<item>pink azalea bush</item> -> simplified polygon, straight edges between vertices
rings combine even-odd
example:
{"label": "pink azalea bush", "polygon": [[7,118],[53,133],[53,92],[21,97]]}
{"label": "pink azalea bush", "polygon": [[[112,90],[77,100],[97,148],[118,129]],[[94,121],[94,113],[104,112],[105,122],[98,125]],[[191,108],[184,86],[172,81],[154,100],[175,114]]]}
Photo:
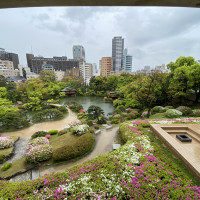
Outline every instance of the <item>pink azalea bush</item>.
{"label": "pink azalea bush", "polygon": [[12,147],[14,143],[14,140],[9,136],[5,136],[7,137],[0,137],[0,149],[3,149]]}
{"label": "pink azalea bush", "polygon": [[49,145],[49,140],[45,137],[38,137],[34,139],[29,142],[26,148],[27,151],[32,148],[39,145]]}
{"label": "pink azalea bush", "polygon": [[49,140],[51,136],[52,135],[46,135],[45,138],[47,138]]}
{"label": "pink azalea bush", "polygon": [[35,146],[28,150],[26,154],[26,158],[28,162],[35,163],[46,160],[49,160],[52,156],[53,150],[51,146],[49,145],[37,145],[39,146]]}

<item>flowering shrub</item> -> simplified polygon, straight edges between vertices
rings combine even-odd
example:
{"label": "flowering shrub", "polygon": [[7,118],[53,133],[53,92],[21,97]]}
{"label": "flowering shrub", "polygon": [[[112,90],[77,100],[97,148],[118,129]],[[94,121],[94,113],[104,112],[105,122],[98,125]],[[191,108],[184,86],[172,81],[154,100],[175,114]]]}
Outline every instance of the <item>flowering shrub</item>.
{"label": "flowering shrub", "polygon": [[47,160],[51,158],[52,156],[53,150],[51,146],[49,145],[37,145],[39,146],[35,146],[28,150],[27,149],[26,157],[27,161],[33,163],[38,163],[36,162]]}
{"label": "flowering shrub", "polygon": [[128,120],[132,119],[136,119],[139,115],[139,113],[135,110],[131,110],[127,115],[127,119],[130,119]]}
{"label": "flowering shrub", "polygon": [[52,135],[46,135],[45,138],[47,138],[49,140],[51,136]]}
{"label": "flowering shrub", "polygon": [[161,113],[166,111],[166,108],[165,108],[161,106],[156,106],[152,108],[152,112],[155,113]]}
{"label": "flowering shrub", "polygon": [[81,135],[85,134],[88,130],[88,126],[84,124],[82,125],[80,125],[73,127],[73,133],[76,135]]}
{"label": "flowering shrub", "polygon": [[29,142],[26,148],[26,150],[29,150],[34,147],[40,145],[49,145],[49,140],[45,137],[38,137]]}
{"label": "flowering shrub", "polygon": [[178,118],[182,116],[182,112],[178,110],[174,109],[170,109],[166,111],[165,116],[171,118]]}
{"label": "flowering shrub", "polygon": [[9,148],[13,146],[14,142],[14,140],[8,136],[4,137],[0,137],[0,149]]}
{"label": "flowering shrub", "polygon": [[[147,117],[148,111],[144,111],[141,116],[143,118]],[[150,114],[151,116],[151,113]]]}
{"label": "flowering shrub", "polygon": [[177,110],[181,111],[183,116],[191,116],[193,113],[191,108],[184,106],[178,106],[180,107],[176,108]]}
{"label": "flowering shrub", "polygon": [[196,111],[194,113],[195,118],[196,117],[200,117],[200,110]]}

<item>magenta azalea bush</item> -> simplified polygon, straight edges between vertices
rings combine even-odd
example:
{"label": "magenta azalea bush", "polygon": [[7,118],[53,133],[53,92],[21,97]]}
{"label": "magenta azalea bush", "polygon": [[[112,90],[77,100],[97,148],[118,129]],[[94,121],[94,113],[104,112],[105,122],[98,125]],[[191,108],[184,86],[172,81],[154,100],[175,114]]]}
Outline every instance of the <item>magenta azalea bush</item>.
{"label": "magenta azalea bush", "polygon": [[26,157],[27,161],[32,163],[36,163],[41,161],[48,160],[52,157],[53,150],[51,146],[49,145],[37,145],[39,146],[35,146],[28,150],[27,149]]}
{"label": "magenta azalea bush", "polygon": [[5,136],[7,137],[0,137],[0,149],[3,149],[12,147],[14,143],[14,139],[13,139],[9,136]]}

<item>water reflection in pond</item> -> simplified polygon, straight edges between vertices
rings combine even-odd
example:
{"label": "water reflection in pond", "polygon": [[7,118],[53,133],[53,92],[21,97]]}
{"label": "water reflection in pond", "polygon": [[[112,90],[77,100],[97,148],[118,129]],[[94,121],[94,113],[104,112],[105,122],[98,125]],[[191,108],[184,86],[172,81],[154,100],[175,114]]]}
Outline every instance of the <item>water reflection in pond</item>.
{"label": "water reflection in pond", "polygon": [[87,110],[89,106],[94,105],[101,107],[104,111],[105,115],[107,116],[108,113],[113,111],[114,109],[113,105],[111,104],[113,103],[106,103],[103,101],[103,97],[89,96],[68,96],[70,97],[66,97],[60,101],[60,104],[65,105],[65,104],[69,104],[70,101],[75,101],[83,106],[84,110]]}

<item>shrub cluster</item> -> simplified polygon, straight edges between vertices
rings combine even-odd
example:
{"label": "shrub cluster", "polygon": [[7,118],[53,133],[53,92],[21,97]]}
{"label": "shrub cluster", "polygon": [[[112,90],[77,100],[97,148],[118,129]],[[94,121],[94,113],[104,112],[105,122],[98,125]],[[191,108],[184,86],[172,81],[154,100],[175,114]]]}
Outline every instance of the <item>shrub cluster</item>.
{"label": "shrub cluster", "polygon": [[57,108],[60,112],[64,113],[68,113],[68,111],[65,106],[61,106]]}
{"label": "shrub cluster", "polygon": [[74,127],[73,128],[73,134],[76,135],[81,135],[85,134],[88,130],[88,126],[85,124],[81,125],[78,125]]}
{"label": "shrub cluster", "polygon": [[135,119],[140,116],[139,115],[138,111],[134,110],[132,110],[127,114],[127,118],[128,120],[133,119]]}
{"label": "shrub cluster", "polygon": [[200,110],[196,111],[194,113],[195,118],[196,117],[200,117]]}
{"label": "shrub cluster", "polygon": [[5,136],[7,137],[0,137],[0,149],[3,149],[12,147],[14,143],[14,140],[9,136]]}
{"label": "shrub cluster", "polygon": [[166,111],[165,116],[169,118],[178,118],[182,116],[182,112],[178,110],[174,109],[170,109]]}
{"label": "shrub cluster", "polygon": [[192,116],[193,113],[191,108],[190,108],[186,106],[178,106],[180,107],[176,108],[178,110],[183,113],[181,114],[184,116]]}
{"label": "shrub cluster", "polygon": [[5,156],[4,154],[0,154],[0,164],[2,164],[4,162]]}
{"label": "shrub cluster", "polygon": [[52,156],[53,150],[51,146],[49,144],[49,140],[47,138],[43,137],[37,137],[28,143],[26,150],[26,157],[27,161],[33,163],[38,163],[36,162],[47,160],[51,158]]}
{"label": "shrub cluster", "polygon": [[45,131],[38,131],[34,133],[31,137],[31,139],[33,139],[39,137],[43,137],[47,135],[47,132]]}
{"label": "shrub cluster", "polygon": [[53,129],[47,132],[49,133],[47,134],[51,135],[55,135],[59,132],[57,131],[59,130]]}
{"label": "shrub cluster", "polygon": [[4,171],[8,170],[12,165],[12,163],[6,163],[6,165],[5,163],[1,169]]}
{"label": "shrub cluster", "polygon": [[70,101],[70,106],[69,107],[72,111],[77,112],[78,112],[78,111],[83,109],[83,106],[80,104],[74,101],[72,101],[71,103]]}
{"label": "shrub cluster", "polygon": [[68,130],[66,129],[62,129],[64,130],[60,130],[58,133],[58,135],[62,135],[68,133]]}
{"label": "shrub cluster", "polygon": [[166,111],[166,108],[165,108],[161,106],[156,106],[152,108],[152,112],[155,113],[161,113]]}
{"label": "shrub cluster", "polygon": [[53,153],[53,160],[56,162],[69,160],[83,155],[92,149],[93,146],[95,141],[94,136],[90,133],[86,133],[78,138],[73,144],[64,146],[55,150]]}

